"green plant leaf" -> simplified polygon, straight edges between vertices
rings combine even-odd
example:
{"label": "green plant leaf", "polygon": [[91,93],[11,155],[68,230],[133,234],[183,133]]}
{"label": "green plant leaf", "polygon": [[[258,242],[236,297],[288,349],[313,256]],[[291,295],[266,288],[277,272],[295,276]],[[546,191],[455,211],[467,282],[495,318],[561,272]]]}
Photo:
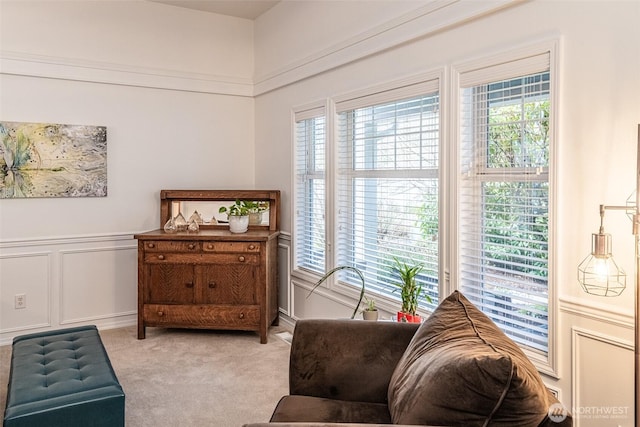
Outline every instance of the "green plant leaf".
{"label": "green plant leaf", "polygon": [[422,285],[416,281],[416,276],[424,269],[424,264],[420,263],[414,265],[410,265],[405,262],[401,262],[397,257],[394,257],[395,265],[391,268],[399,274],[401,281],[400,283],[394,283],[400,291],[402,304],[401,311],[414,315],[415,315],[418,307],[419,298],[422,293]]}
{"label": "green plant leaf", "polygon": [[349,270],[354,271],[358,275],[362,285],[361,288],[359,297],[358,302],[355,307],[353,314],[351,315],[351,319],[354,319],[362,302],[364,298],[365,290],[365,281],[364,276],[358,268],[350,266],[345,265],[343,266],[339,266],[332,269],[328,272],[323,275],[314,285],[307,296],[307,298],[324,282],[333,274],[341,270]]}

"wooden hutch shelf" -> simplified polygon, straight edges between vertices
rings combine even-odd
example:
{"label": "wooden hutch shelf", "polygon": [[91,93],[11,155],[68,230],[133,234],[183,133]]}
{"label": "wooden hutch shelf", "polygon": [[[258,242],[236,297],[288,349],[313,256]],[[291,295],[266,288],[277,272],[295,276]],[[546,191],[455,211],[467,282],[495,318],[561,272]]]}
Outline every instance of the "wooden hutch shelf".
{"label": "wooden hutch shelf", "polygon": [[[138,339],[145,339],[146,326],[188,328],[246,330],[259,332],[261,343],[267,343],[268,327],[278,323],[278,248],[280,196],[280,191],[248,190],[162,190],[160,194],[160,229],[134,235],[138,242]],[[268,219],[259,225],[251,225],[246,233],[231,233],[228,229],[228,224],[201,224],[199,233],[186,232],[166,233],[162,227],[182,204],[193,202],[232,202],[237,199],[269,202]]]}

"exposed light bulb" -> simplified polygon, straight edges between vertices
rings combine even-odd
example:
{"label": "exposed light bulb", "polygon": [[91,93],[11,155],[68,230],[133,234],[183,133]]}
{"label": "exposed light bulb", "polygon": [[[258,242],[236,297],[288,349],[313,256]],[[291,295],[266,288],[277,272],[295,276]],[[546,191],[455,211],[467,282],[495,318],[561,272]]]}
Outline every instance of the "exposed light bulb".
{"label": "exposed light bulb", "polygon": [[608,279],[608,271],[607,262],[606,258],[595,258],[593,271],[594,271],[596,281],[599,283],[606,283]]}

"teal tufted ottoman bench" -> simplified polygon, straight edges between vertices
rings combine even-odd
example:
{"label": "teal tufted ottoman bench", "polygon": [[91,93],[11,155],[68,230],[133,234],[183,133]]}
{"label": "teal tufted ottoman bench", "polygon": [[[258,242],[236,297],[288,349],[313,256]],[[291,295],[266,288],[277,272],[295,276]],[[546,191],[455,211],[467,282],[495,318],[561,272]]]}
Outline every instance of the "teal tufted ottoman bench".
{"label": "teal tufted ottoman bench", "polygon": [[3,427],[45,426],[50,427],[90,427],[124,426],[125,396],[111,365],[97,330],[96,326],[87,326],[19,336],[13,340],[11,363],[6,406]]}

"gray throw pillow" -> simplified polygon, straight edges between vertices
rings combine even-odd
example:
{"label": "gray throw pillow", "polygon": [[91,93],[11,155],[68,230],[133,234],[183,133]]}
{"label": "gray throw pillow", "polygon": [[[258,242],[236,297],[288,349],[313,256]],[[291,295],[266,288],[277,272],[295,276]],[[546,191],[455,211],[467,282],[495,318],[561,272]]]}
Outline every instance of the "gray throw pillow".
{"label": "gray throw pillow", "polygon": [[546,418],[549,405],[545,386],[537,370],[517,345],[509,338],[484,314],[459,292],[455,291],[439,305],[433,313],[419,328],[394,371],[388,390],[388,403],[393,422],[399,424],[466,426],[498,426],[502,427],[525,426],[537,426]]}

